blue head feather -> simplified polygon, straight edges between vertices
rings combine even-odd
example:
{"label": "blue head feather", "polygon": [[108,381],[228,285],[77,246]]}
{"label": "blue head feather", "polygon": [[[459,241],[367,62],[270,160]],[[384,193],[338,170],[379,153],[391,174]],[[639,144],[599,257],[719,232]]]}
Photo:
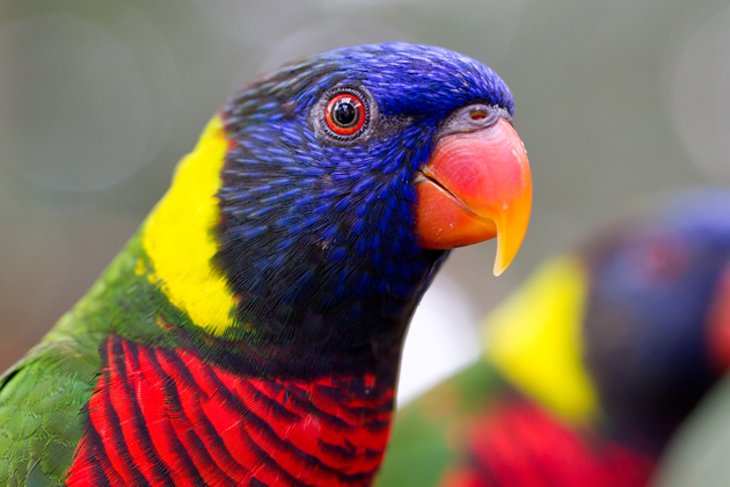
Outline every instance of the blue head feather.
{"label": "blue head feather", "polygon": [[[455,110],[473,103],[496,105],[512,113],[514,101],[506,85],[491,69],[472,59],[443,48],[394,43],[337,49],[288,65],[245,88],[228,103],[223,113],[231,144],[223,174],[224,185],[219,194],[223,217],[219,233],[221,244],[220,264],[242,301],[239,318],[253,327],[263,341],[281,343],[304,342],[331,349],[364,350],[367,356],[376,348],[398,348],[409,318],[445,253],[420,249],[414,233],[415,173],[429,159],[440,124]],[[346,144],[328,139],[318,125],[327,94],[339,87],[355,87],[369,95],[372,125],[367,135]]]}
{"label": "blue head feather", "polygon": [[630,424],[623,430],[645,435],[645,440],[661,444],[721,373],[709,352],[708,313],[718,296],[718,282],[724,272],[730,271],[730,193],[719,191],[692,192],[675,200],[658,214],[625,226],[608,239],[590,248],[588,259],[591,271],[591,290],[586,322],[586,360],[598,385],[604,404],[613,419]]}

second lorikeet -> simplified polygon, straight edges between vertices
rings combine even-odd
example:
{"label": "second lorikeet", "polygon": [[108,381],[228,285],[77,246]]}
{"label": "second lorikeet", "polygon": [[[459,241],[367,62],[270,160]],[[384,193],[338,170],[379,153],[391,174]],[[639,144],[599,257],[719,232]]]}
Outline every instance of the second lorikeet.
{"label": "second lorikeet", "polygon": [[647,485],[672,434],[730,363],[730,336],[727,318],[730,314],[730,193],[693,193],[674,202],[657,213],[614,225],[579,249],[544,264],[518,291],[492,313],[485,322],[485,357],[398,412],[382,473],[376,484],[381,487],[438,485],[443,487],[546,486],[636,487]]}
{"label": "second lorikeet", "polygon": [[[656,487],[681,487],[685,486],[722,487],[726,486],[730,477],[730,414],[730,377],[726,373],[693,411],[672,439],[663,457],[653,483]],[[714,359],[726,367],[730,367],[730,257],[723,262],[718,262],[718,287],[722,298],[716,300],[713,307],[708,310],[708,321],[711,328],[710,345],[714,351]],[[715,210],[706,215],[708,227],[714,218],[713,226],[718,250],[730,239],[730,192],[717,195],[714,202]]]}
{"label": "second lorikeet", "polygon": [[169,191],[95,285],[22,360],[0,378],[0,485],[273,485],[368,485],[380,464],[388,436],[401,346],[410,316],[450,248],[498,237],[495,273],[503,271],[515,255],[526,231],[531,201],[530,173],[525,149],[511,122],[514,101],[506,85],[491,69],[470,58],[442,48],[392,43],[337,49],[291,63],[243,88],[209,123],[195,149],[181,161]]}

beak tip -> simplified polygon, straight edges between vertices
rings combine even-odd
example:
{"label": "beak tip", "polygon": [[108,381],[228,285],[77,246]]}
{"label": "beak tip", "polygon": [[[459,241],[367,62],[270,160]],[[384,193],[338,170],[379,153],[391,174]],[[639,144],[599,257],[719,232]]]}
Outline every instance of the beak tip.
{"label": "beak tip", "polygon": [[509,216],[505,216],[495,221],[497,229],[497,244],[496,255],[493,268],[494,277],[498,277],[506,271],[515,259],[522,244],[528,227],[531,204],[527,203],[526,207],[520,209]]}
{"label": "beak tip", "polygon": [[497,277],[501,276],[508,268],[510,266],[510,262],[506,262],[498,256],[495,260],[493,268],[493,276]]}

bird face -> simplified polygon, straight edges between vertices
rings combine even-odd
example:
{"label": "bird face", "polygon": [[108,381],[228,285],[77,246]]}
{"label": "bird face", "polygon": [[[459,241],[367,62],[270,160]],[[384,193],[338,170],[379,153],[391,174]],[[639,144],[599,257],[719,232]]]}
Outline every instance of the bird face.
{"label": "bird face", "polygon": [[[525,150],[511,123],[513,104],[509,90],[493,71],[472,59],[441,48],[394,43],[339,49],[288,65],[245,88],[228,103],[222,114],[229,143],[219,196],[222,216],[219,232],[222,265],[240,296],[266,294],[277,302],[299,309],[303,302],[319,302],[320,312],[345,296],[366,300],[381,294],[404,299],[414,294],[444,255],[443,250],[499,236],[499,248],[494,272],[499,273],[511,262],[526,230],[531,200],[530,174]],[[394,309],[379,309],[380,316],[399,313]],[[277,287],[276,282],[287,282],[287,288]]]}
{"label": "bird face", "polygon": [[[670,410],[681,417],[729,364],[730,290],[730,199],[727,194],[711,193],[682,199],[661,217],[643,225],[629,226],[617,240],[594,253],[589,260],[591,284],[585,333],[587,362],[594,372],[600,389],[613,398],[626,398],[626,404],[613,404],[620,409]],[[670,425],[677,417],[665,419]]]}

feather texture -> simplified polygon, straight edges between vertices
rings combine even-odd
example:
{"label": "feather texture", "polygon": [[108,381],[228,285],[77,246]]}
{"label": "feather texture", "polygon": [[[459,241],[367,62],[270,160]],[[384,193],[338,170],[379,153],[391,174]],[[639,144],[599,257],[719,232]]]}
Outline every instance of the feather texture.
{"label": "feather texture", "polygon": [[[209,123],[194,150],[182,160],[169,191],[96,284],[0,382],[0,484],[5,485],[368,485],[381,460],[388,436],[401,346],[411,315],[448,251],[421,247],[415,230],[417,173],[431,156],[442,123],[452,112],[477,103],[501,114],[512,114],[512,97],[502,79],[481,63],[443,48],[392,43],[345,48],[316,55],[264,76],[233,96]],[[330,93],[353,89],[367,101],[368,124],[357,137],[337,138],[322,125]]]}

